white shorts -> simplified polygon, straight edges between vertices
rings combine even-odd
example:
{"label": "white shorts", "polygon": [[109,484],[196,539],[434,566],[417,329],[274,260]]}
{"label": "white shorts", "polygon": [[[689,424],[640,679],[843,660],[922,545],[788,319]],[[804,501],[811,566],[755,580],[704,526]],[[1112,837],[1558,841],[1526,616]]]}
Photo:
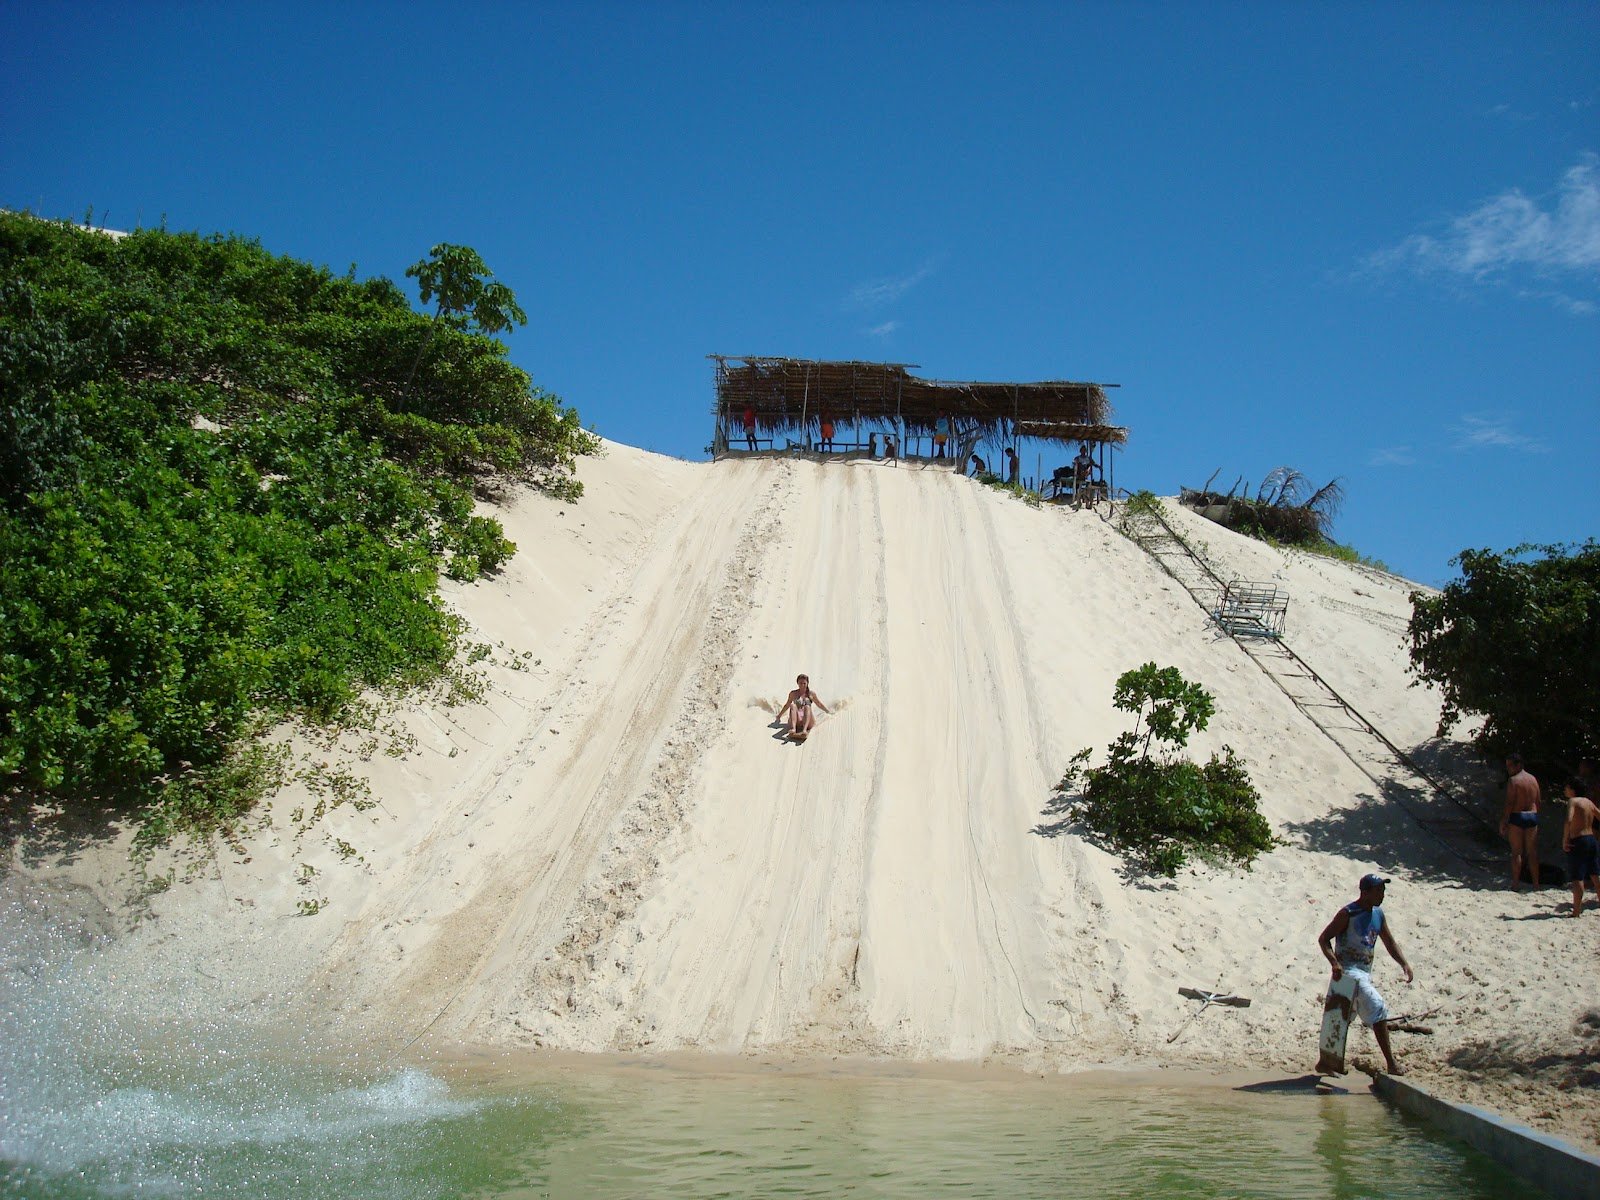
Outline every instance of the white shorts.
{"label": "white shorts", "polygon": [[1344,965],[1343,970],[1354,985],[1354,999],[1357,1014],[1362,1024],[1369,1028],[1390,1018],[1385,1001],[1372,982],[1368,967]]}

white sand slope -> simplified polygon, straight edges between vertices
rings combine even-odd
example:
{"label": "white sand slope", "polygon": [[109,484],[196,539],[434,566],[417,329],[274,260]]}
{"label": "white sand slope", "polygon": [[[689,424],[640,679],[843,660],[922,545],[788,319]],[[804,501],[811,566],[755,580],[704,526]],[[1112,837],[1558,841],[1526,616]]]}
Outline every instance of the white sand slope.
{"label": "white sand slope", "polygon": [[[1412,990],[1385,974],[1398,1008],[1445,1008],[1432,1059],[1535,1020],[1568,1029],[1593,985],[1600,920],[1520,922],[1550,912],[1559,895],[1516,896],[1426,828],[1426,788],[1359,732],[1335,739],[1231,640],[1152,559],[1099,516],[1025,504],[941,469],[793,460],[688,465],[615,445],[582,467],[587,493],[577,506],[529,496],[500,514],[521,551],[500,578],[452,590],[451,601],[495,650],[483,706],[414,709],[406,719],[419,744],[405,758],[359,762],[383,807],[365,815],[339,809],[324,824],[363,855],[343,862],[320,833],[293,840],[282,818],[300,801],[291,789],[247,849],[154,900],[157,919],[127,935],[109,967],[222,1004],[347,1016],[402,1046],[414,1038],[594,1051],[638,1049],[987,1060],[1050,1068],[1151,1060],[1310,1068],[1326,973],[1313,939],[1366,869],[1395,875],[1388,910],[1419,975]],[[1071,753],[1104,746],[1129,723],[1109,702],[1117,675],[1153,659],[1212,690],[1219,714],[1190,747],[1199,756],[1230,744],[1247,762],[1283,846],[1245,873],[1198,870],[1170,883],[1126,876],[1117,860],[1045,812]],[[1409,685],[1403,639],[1412,585],[1381,573],[1258,545],[1174,508],[1172,518],[1224,573],[1282,583],[1291,594],[1288,643],[1400,746],[1438,763],[1436,698]],[[803,747],[781,741],[770,717],[801,670],[833,710]],[[1238,990],[1253,1007],[1209,1012],[1170,1047],[1165,1040],[1189,1013],[1178,986]],[[1469,804],[1492,808],[1489,776],[1471,777]],[[328,902],[315,917],[292,916],[308,894]]]}

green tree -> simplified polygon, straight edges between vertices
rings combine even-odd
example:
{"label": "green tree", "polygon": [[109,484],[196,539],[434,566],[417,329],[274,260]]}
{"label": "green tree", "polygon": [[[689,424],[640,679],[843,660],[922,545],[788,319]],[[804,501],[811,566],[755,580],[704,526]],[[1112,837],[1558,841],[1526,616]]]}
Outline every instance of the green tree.
{"label": "green tree", "polygon": [[[148,831],[226,820],[262,792],[250,731],[279,718],[337,719],[365,689],[402,687],[440,678],[462,649],[462,626],[437,594],[441,572],[466,580],[497,567],[515,551],[498,522],[475,511],[475,498],[514,482],[576,499],[575,458],[595,447],[570,408],[535,387],[488,332],[523,316],[507,292],[472,275],[477,256],[461,248],[441,247],[423,284],[440,311],[422,316],[390,280],[361,281],[268,252],[247,239],[144,230],[121,239],[20,214],[0,213],[0,737],[0,804],[15,796],[65,805],[118,798],[143,807]],[[412,389],[403,386],[420,346],[434,346]]]}
{"label": "green tree", "polygon": [[1081,823],[1145,869],[1170,878],[1192,857],[1205,861],[1249,866],[1256,856],[1277,844],[1258,808],[1259,797],[1244,766],[1229,746],[1202,766],[1179,756],[1193,732],[1205,729],[1215,710],[1213,697],[1205,689],[1184,679],[1174,667],[1161,668],[1152,662],[1119,676],[1112,699],[1116,709],[1135,714],[1135,728],[1118,736],[1109,747],[1105,765],[1089,769],[1090,747],[1073,756],[1057,790],[1063,797],[1051,809]]}
{"label": "green tree", "polygon": [[473,248],[449,243],[440,243],[431,248],[428,257],[407,268],[406,275],[418,281],[421,303],[436,305],[434,316],[435,325],[411,366],[406,383],[409,388],[418,366],[432,343],[439,324],[492,336],[526,324],[527,317],[510,288],[494,279],[482,257]]}
{"label": "green tree", "polygon": [[1600,544],[1591,539],[1579,545],[1522,545],[1502,553],[1467,549],[1453,560],[1461,575],[1436,595],[1413,593],[1409,630],[1411,663],[1418,679],[1438,686],[1444,696],[1438,732],[1443,736],[1468,712],[1485,718],[1475,741],[1484,752],[1496,756],[1519,751],[1530,761],[1569,770],[1579,757],[1600,751]]}

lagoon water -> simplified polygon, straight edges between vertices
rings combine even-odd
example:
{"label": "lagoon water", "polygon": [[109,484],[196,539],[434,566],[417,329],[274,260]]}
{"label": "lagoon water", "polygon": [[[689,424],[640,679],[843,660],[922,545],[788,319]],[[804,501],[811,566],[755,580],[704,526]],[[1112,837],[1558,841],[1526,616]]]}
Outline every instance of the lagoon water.
{"label": "lagoon water", "polygon": [[1527,1189],[1490,1161],[1408,1122],[1365,1093],[1320,1095],[1305,1087],[1270,1090],[1083,1083],[1008,1075],[838,1074],[529,1061],[498,1069],[444,1062],[424,1067],[345,1063],[325,1044],[266,1037],[245,1025],[186,1012],[180,996],[158,1009],[87,978],[95,949],[20,906],[0,907],[0,1197],[356,1198],[714,1196],[1009,1197],[1523,1197]]}
{"label": "lagoon water", "polygon": [[23,1197],[192,1196],[227,1197],[861,1196],[865,1197],[1234,1196],[1289,1197],[1509,1197],[1527,1195],[1510,1175],[1470,1151],[1431,1137],[1369,1097],[1237,1093],[1215,1088],[1109,1087],[941,1080],[831,1079],[608,1071],[523,1078],[516,1088],[453,1085],[413,1067],[358,1084],[327,1071],[247,1068],[178,1082],[128,1082],[20,1111],[7,1096],[0,1195]]}

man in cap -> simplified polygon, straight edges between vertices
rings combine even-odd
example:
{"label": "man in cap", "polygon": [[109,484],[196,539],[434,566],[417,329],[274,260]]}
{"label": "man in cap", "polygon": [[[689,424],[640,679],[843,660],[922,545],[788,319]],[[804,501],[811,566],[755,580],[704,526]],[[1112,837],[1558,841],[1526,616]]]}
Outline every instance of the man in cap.
{"label": "man in cap", "polygon": [[1413,981],[1413,973],[1397,943],[1382,910],[1387,879],[1376,874],[1367,874],[1360,878],[1358,899],[1340,909],[1318,937],[1319,947],[1331,966],[1334,982],[1347,974],[1354,985],[1354,1001],[1360,1021],[1371,1029],[1385,1060],[1387,1071],[1394,1076],[1404,1073],[1393,1056],[1388,1029],[1390,1014],[1382,997],[1373,984],[1370,976],[1376,944],[1381,940],[1389,954],[1401,967],[1408,985]]}

